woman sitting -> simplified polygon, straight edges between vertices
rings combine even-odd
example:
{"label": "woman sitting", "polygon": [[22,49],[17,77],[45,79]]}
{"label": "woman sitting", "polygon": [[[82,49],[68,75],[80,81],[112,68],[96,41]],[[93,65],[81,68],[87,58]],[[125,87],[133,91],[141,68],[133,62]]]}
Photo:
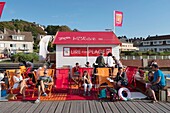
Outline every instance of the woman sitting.
{"label": "woman sitting", "polygon": [[128,84],[128,80],[126,74],[120,66],[118,69],[118,71],[117,75],[115,79],[115,83],[116,89],[118,89],[122,86],[127,86]]}
{"label": "woman sitting", "polygon": [[25,92],[26,84],[25,80],[27,80],[22,78],[20,70],[16,70],[16,74],[13,76],[14,86],[13,84],[13,89],[20,88],[20,89],[19,93],[22,94],[23,94],[23,100],[25,97]]}
{"label": "woman sitting", "polygon": [[73,69],[73,75],[79,75],[80,73],[80,68],[79,63],[76,63],[74,68]]}
{"label": "woman sitting", "polygon": [[[86,93],[87,91],[87,95],[90,96],[90,91],[92,87],[92,84],[90,76],[87,71],[84,71],[83,74],[83,82],[84,90],[84,94],[83,94],[85,97]],[[88,93],[87,90],[87,86],[88,88]]]}

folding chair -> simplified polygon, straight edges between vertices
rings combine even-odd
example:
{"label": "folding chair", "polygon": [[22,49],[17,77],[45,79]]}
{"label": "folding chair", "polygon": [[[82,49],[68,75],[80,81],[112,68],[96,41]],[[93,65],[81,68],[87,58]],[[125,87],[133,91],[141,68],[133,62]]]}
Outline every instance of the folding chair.
{"label": "folding chair", "polygon": [[80,68],[80,75],[79,80],[80,78],[79,83],[79,94],[81,90],[81,89],[83,86],[83,80],[82,82],[83,79],[82,78],[84,71],[87,71],[90,76],[92,83],[92,85],[94,85],[93,78],[94,80],[93,72],[93,68],[89,68],[83,67],[85,68]]}
{"label": "folding chair", "polygon": [[96,82],[98,93],[99,93],[100,88],[114,87],[113,86],[112,82],[111,84],[110,81],[107,80],[107,79],[110,75],[109,71],[110,72],[111,72],[110,68],[97,68],[97,77],[95,78],[97,78]]}
{"label": "folding chair", "polygon": [[112,75],[112,78],[115,78],[116,77],[118,72],[118,68],[114,68]]}
{"label": "folding chair", "polygon": [[74,73],[74,67],[73,69],[72,67],[71,72],[69,75],[69,91],[71,94],[72,90],[73,89],[79,89],[79,85],[80,79],[81,74],[79,73]]}
{"label": "folding chair", "polygon": [[[13,77],[15,74],[15,70],[6,70],[7,78],[8,76],[9,86],[10,94],[13,94],[13,89],[14,91],[13,87],[14,83]],[[14,90],[19,90],[19,88],[18,88]]]}
{"label": "folding chair", "polygon": [[[15,70],[6,70],[6,71],[8,78],[9,84],[10,94],[15,94],[13,93],[19,92],[20,88],[19,87],[14,89],[13,87],[14,83],[14,81],[13,77],[15,74]],[[30,89],[27,87],[26,86],[26,90],[30,96],[30,92],[33,92],[32,95],[33,98],[34,93],[34,89]]]}
{"label": "folding chair", "polygon": [[[54,79],[55,69],[48,69],[48,74],[46,75],[50,76],[53,80],[54,83]],[[49,92],[49,96],[51,96],[52,90],[53,85],[49,85],[46,89],[45,87],[45,91],[48,91]],[[44,70],[39,70],[39,76],[41,76],[45,75],[44,74]],[[38,79],[37,77],[39,77],[37,76],[35,77]]]}
{"label": "folding chair", "polygon": [[125,70],[127,78],[128,78],[128,83],[130,86],[133,82],[134,83],[134,87],[136,87],[136,85],[135,74],[137,73],[138,69],[138,67],[132,66],[128,66]]}

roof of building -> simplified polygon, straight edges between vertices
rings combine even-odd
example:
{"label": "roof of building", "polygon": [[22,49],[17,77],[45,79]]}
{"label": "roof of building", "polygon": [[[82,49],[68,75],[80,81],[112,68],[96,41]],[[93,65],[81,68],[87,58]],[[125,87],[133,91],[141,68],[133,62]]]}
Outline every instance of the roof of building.
{"label": "roof of building", "polygon": [[105,32],[57,32],[55,38],[53,42],[53,44],[59,45],[63,45],[67,44],[65,45],[76,44],[81,44],[85,45],[86,44],[93,45],[97,44],[96,45],[102,44],[100,45],[105,44],[112,44],[117,45],[121,44],[121,43],[117,37],[113,32],[108,32],[109,31]]}
{"label": "roof of building", "polygon": [[143,41],[157,40],[163,40],[170,39],[170,35],[163,35],[159,36],[158,35],[154,36],[150,36],[146,38],[147,39]]}
{"label": "roof of building", "polygon": [[120,42],[125,43],[131,43],[133,42],[125,38],[119,38]]}
{"label": "roof of building", "polygon": [[[18,32],[7,29],[3,30],[5,31],[0,31],[0,34],[4,36],[4,38],[0,40],[1,41],[14,41],[27,42],[33,42],[33,40],[34,42],[33,37],[31,32],[22,32],[18,31]],[[23,35],[25,37],[24,40],[14,40],[12,39],[12,35]]]}

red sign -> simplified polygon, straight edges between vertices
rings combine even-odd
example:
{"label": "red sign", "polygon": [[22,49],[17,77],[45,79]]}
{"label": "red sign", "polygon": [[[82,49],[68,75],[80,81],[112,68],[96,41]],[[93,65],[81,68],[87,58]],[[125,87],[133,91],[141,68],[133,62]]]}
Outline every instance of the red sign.
{"label": "red sign", "polygon": [[115,25],[113,26],[120,26],[121,28],[123,21],[123,12],[118,11],[115,11],[114,15],[115,14],[114,16],[115,20],[114,18],[114,23]]}
{"label": "red sign", "polygon": [[78,56],[76,57],[80,56],[78,57],[82,56],[80,57],[85,56],[99,56],[99,53],[103,52],[105,57],[106,56],[107,56],[109,52],[112,52],[112,48],[110,47],[64,47],[63,50],[63,56],[67,57],[74,56]]}
{"label": "red sign", "polygon": [[0,18],[2,14],[2,13],[5,3],[6,2],[0,2]]}
{"label": "red sign", "polygon": [[117,45],[121,44],[121,43],[117,37],[113,32],[103,31],[105,32],[57,32],[55,38],[53,42],[53,44],[60,45],[70,45],[74,44],[79,45],[106,45],[106,44]]}

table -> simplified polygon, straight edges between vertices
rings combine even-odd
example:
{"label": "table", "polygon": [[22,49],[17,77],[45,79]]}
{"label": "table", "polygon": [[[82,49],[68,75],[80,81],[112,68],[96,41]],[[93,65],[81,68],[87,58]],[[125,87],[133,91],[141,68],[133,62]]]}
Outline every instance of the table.
{"label": "table", "polygon": [[1,84],[6,82],[0,81],[0,101],[7,101],[9,100],[5,99],[7,97],[1,97]]}

